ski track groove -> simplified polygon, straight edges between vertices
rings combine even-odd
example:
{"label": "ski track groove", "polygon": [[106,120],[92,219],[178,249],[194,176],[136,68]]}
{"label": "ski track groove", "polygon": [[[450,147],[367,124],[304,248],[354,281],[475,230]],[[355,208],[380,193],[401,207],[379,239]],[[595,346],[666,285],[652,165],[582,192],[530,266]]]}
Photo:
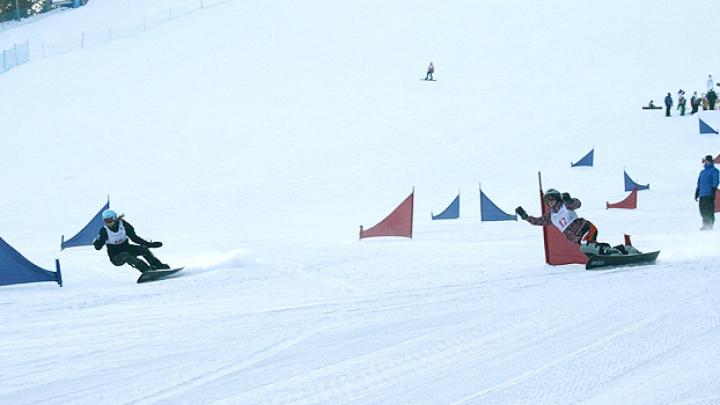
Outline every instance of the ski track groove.
{"label": "ski track groove", "polygon": [[636,323],[627,328],[622,330],[571,353],[561,358],[536,369],[513,378],[500,384],[484,389],[464,398],[450,403],[450,405],[461,405],[478,399],[492,392],[504,389],[533,377],[550,369],[556,366],[566,362],[597,348],[606,345],[612,341],[622,336],[635,331],[641,329],[667,315],[667,312],[660,312]]}
{"label": "ski track groove", "polygon": [[[341,362],[332,364],[241,394],[213,404],[252,403],[275,404],[318,404],[337,403],[345,398],[356,398],[352,403],[363,403],[362,398],[371,397],[373,393],[385,387],[396,384],[401,381],[415,378],[430,366],[445,362],[449,355],[472,352],[478,355],[491,351],[497,346],[504,344],[509,340],[520,339],[526,335],[520,332],[527,329],[524,323],[489,334],[479,331],[474,331],[457,338],[450,342],[444,341],[432,344],[425,344],[426,338],[433,337],[433,331],[400,340],[372,352],[364,353]],[[296,387],[312,387],[311,391],[306,389],[297,390]],[[406,346],[412,346],[414,350],[408,350]]]}
{"label": "ski track groove", "polygon": [[[693,346],[692,341],[700,336],[714,333],[720,324],[720,317],[687,319],[684,314],[663,311],[644,319],[609,336],[535,369],[457,400],[451,404],[475,403],[492,404],[502,404],[514,402],[527,403],[573,403],[573,398],[587,396],[588,392],[598,391],[602,392],[604,387],[616,380],[632,374],[646,365],[670,356],[680,348],[688,349]],[[631,347],[637,340],[646,343],[628,352],[627,347]],[[536,346],[531,349],[550,352],[549,348]],[[669,328],[676,328],[676,333],[671,334],[662,333]],[[516,357],[522,351],[515,350]],[[691,397],[702,396],[692,393]]]}
{"label": "ski track groove", "polygon": [[153,404],[158,403],[163,400],[173,400],[174,403],[178,403],[177,397],[182,397],[182,394],[209,383],[210,382],[217,381],[254,365],[280,352],[287,350],[305,340],[325,330],[327,328],[320,328],[298,334],[292,338],[267,347],[255,353],[251,358],[236,364],[219,368],[210,372],[196,376],[186,381],[184,381],[170,387],[164,388],[153,394],[133,401],[128,403],[128,405],[136,405]]}

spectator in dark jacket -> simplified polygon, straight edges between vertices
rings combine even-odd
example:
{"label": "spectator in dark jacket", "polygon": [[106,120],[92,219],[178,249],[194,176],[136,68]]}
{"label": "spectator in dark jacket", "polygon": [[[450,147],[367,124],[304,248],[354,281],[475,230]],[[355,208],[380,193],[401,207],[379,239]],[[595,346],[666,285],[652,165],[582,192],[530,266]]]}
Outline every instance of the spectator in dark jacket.
{"label": "spectator in dark jacket", "polygon": [[713,110],[715,109],[715,105],[718,97],[716,92],[713,90],[709,90],[706,96],[708,100],[708,104],[709,110]]}
{"label": "spectator in dark jacket", "polygon": [[[162,243],[158,241],[153,242],[145,240],[137,235],[132,225],[123,219],[122,214],[119,218],[115,212],[109,209],[104,211],[102,215],[105,225],[99,231],[98,235],[93,242],[95,249],[100,251],[105,245],[111,262],[116,266],[121,266],[124,264],[128,264],[142,272],[157,269],[170,269],[169,265],[163,263],[158,259],[154,255],[148,248],[157,248],[162,247]],[[147,262],[147,263],[137,257],[142,256]],[[137,244],[138,245],[130,244],[129,239]]]}
{"label": "spectator in dark jacket", "polygon": [[668,93],[664,100],[666,108],[666,117],[670,117],[671,115],[671,108],[673,105],[673,100],[671,96],[671,93],[668,92]]}
{"label": "spectator in dark jacket", "polygon": [[703,223],[701,230],[712,230],[715,218],[714,219],[715,197],[719,182],[719,171],[714,165],[712,155],[708,155],[703,158],[704,169],[699,174],[695,196],[695,200],[699,202],[699,208]]}
{"label": "spectator in dark jacket", "polygon": [[698,111],[701,100],[697,95],[697,92],[694,92],[693,95],[690,100],[691,106],[691,115],[697,113]]}

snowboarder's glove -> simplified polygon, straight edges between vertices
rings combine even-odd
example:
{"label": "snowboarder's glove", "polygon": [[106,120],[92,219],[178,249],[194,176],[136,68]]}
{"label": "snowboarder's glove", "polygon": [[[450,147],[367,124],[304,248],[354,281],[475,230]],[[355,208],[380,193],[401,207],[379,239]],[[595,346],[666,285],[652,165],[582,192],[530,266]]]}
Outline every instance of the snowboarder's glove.
{"label": "snowboarder's glove", "polygon": [[157,241],[153,242],[151,241],[146,244],[146,247],[151,248],[159,248],[163,246],[162,242]]}
{"label": "snowboarder's glove", "polygon": [[569,193],[565,192],[566,193],[562,193],[561,196],[563,200],[564,201],[569,204],[570,203],[572,203],[573,199],[570,195]]}
{"label": "snowboarder's glove", "polygon": [[698,201],[699,197],[699,188],[696,188],[695,195],[694,197],[695,201]]}
{"label": "snowboarder's glove", "polygon": [[528,216],[528,215],[524,209],[520,206],[515,209],[516,214],[520,216],[521,219],[526,220],[527,220]]}
{"label": "snowboarder's glove", "polygon": [[102,249],[103,244],[100,241],[98,236],[92,242],[95,249],[98,250]]}

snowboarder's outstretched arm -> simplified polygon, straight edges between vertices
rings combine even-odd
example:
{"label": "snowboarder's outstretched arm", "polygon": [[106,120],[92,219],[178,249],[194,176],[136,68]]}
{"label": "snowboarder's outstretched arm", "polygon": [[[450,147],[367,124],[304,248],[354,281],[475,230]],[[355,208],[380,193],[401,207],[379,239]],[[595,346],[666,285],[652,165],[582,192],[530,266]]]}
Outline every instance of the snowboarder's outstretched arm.
{"label": "snowboarder's outstretched arm", "polygon": [[548,211],[540,217],[529,216],[526,220],[528,222],[533,225],[538,226],[548,226],[552,224],[550,211]]}
{"label": "snowboarder's outstretched arm", "polygon": [[132,241],[140,245],[145,246],[151,248],[157,248],[162,247],[162,242],[157,241],[155,242],[151,242],[144,239],[137,235],[135,231],[133,226],[128,223],[128,222],[123,220],[125,231],[128,238]]}
{"label": "snowboarder's outstretched arm", "polygon": [[547,226],[551,224],[550,212],[547,212],[540,217],[529,216],[521,206],[516,208],[515,212],[519,215],[521,219],[525,220],[533,225],[542,226]]}

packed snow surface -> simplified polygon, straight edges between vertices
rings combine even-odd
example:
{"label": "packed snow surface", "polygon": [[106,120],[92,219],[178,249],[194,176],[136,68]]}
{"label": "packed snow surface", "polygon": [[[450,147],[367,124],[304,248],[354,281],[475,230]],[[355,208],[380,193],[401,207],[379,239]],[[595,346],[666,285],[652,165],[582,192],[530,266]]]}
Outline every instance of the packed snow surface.
{"label": "packed snow surface", "polygon": [[[0,236],[32,262],[51,271],[59,258],[65,286],[43,283],[0,287],[0,404],[411,404],[662,404],[720,404],[720,232],[700,232],[701,221],[693,194],[703,155],[720,153],[719,137],[698,132],[698,117],[641,110],[651,99],[660,106],[667,92],[705,93],[708,74],[720,79],[716,35],[718,8],[707,2],[591,1],[422,2],[257,1],[232,0],[195,10],[139,34],[29,62],[0,75],[2,112]],[[618,245],[627,233],[640,251],[663,250],[656,265],[590,272],[580,265],[546,266],[541,229],[521,221],[480,222],[479,187],[506,213],[521,205],[532,215],[540,214],[538,171],[544,186],[569,192],[584,203],[578,213],[598,225],[601,240]],[[0,32],[2,50],[29,39],[32,49],[73,40],[87,33],[133,26],[168,10],[188,6],[189,0],[92,0],[82,8],[58,11]],[[165,243],[156,256],[173,266],[187,266],[176,278],[136,285],[138,272],[129,266],[116,267],[90,246],[60,251],[60,238],[74,236],[109,198],[112,209],[125,214],[140,236]],[[392,237],[358,240],[359,226],[373,227],[415,190],[413,239]],[[636,210],[606,210],[606,203],[625,199],[623,171],[651,190],[640,192]],[[432,221],[459,193],[462,217],[454,221]],[[569,166],[595,148],[594,167]],[[436,67],[434,83],[421,81],[431,60]],[[720,124],[716,112],[700,112],[707,122]]]}

